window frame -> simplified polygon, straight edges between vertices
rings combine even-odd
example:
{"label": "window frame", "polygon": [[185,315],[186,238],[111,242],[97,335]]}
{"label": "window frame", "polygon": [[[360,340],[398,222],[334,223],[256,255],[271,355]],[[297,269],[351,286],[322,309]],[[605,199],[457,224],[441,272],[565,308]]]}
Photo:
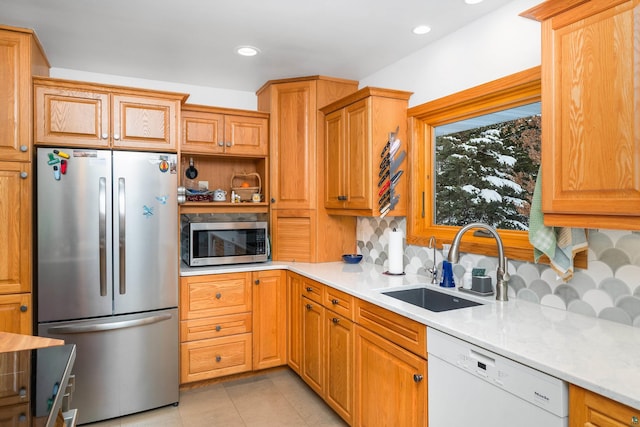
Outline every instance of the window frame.
{"label": "window frame", "polygon": [[[438,126],[527,104],[541,101],[541,67],[537,66],[451,95],[413,107],[408,110],[409,132],[411,136],[409,143],[409,150],[411,162],[409,181],[409,214],[407,218],[407,243],[427,247],[432,236],[436,237],[437,247],[441,248],[443,243],[451,243],[460,227],[434,224],[434,184],[432,179],[433,163],[435,159],[433,129]],[[534,262],[533,248],[528,239],[528,231],[509,230],[499,229],[498,233],[503,241],[506,256],[511,259]],[[494,238],[474,236],[472,231],[463,236],[460,251],[470,253],[497,256],[497,247]],[[540,261],[548,263],[548,259]]]}

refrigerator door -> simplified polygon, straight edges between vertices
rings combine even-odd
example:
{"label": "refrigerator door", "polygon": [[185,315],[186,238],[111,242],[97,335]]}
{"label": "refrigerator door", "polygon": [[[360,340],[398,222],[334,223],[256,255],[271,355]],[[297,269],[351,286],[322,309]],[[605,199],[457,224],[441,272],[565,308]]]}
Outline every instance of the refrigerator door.
{"label": "refrigerator door", "polygon": [[178,306],[178,220],[176,154],[113,151],[113,208],[114,264],[113,272],[114,280],[114,314],[130,313]]}
{"label": "refrigerator door", "polygon": [[73,407],[78,408],[79,424],[87,423],[121,416],[179,402],[178,333],[178,309],[172,309],[139,314],[109,317],[100,319],[40,324],[38,328],[38,336],[62,339],[68,344],[76,344],[77,354],[73,369],[76,387],[73,397]]}
{"label": "refrigerator door", "polygon": [[[111,260],[112,255],[111,156],[110,151],[57,148],[37,148],[37,252],[38,318],[39,322],[82,318],[112,314],[112,285]],[[55,151],[68,155],[68,160],[58,155]]]}

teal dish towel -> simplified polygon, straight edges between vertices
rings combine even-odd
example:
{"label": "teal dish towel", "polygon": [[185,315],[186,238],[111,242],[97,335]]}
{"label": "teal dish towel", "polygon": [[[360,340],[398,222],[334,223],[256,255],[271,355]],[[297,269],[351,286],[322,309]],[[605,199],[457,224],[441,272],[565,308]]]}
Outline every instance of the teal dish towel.
{"label": "teal dish towel", "polygon": [[541,169],[538,174],[533,196],[530,213],[529,226],[529,240],[534,248],[534,260],[537,263],[542,255],[546,255],[550,260],[551,266],[556,273],[566,282],[572,278],[574,270],[574,258],[577,253],[587,250],[588,246],[587,234],[586,229],[562,227],[550,227],[544,225],[544,216],[541,205]]}

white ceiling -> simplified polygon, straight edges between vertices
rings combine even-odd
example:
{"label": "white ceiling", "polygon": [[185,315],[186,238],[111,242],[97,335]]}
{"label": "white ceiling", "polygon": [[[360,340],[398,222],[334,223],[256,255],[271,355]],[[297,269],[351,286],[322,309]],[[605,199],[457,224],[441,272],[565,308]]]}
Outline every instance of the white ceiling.
{"label": "white ceiling", "polygon": [[[0,0],[0,24],[31,28],[35,30],[53,67],[194,85],[254,92],[267,80],[298,76],[324,75],[360,80],[511,1],[507,0],[488,0],[476,5],[466,5],[463,0],[81,0]],[[235,55],[234,48],[240,45],[254,45],[262,51],[259,56],[247,58]],[[410,29],[419,24],[428,24],[432,32],[422,36],[413,35]]]}

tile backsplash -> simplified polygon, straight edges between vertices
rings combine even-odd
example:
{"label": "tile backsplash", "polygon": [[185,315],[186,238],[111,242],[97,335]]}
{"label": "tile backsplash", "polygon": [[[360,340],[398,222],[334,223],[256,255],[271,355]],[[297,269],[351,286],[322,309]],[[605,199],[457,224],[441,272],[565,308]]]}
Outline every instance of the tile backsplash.
{"label": "tile backsplash", "polygon": [[[509,288],[509,298],[517,298],[590,316],[602,318],[634,326],[640,328],[640,232],[610,230],[589,230],[588,269],[575,269],[574,277],[565,284],[548,265],[509,260],[508,271],[510,275]],[[357,226],[357,247],[365,262],[388,266],[388,232],[393,229],[401,230],[406,234],[406,219],[402,217],[371,218],[359,216]],[[428,270],[434,265],[434,250],[425,247],[404,244],[404,272],[425,275],[425,282],[430,281],[431,275]],[[454,266],[455,283],[460,284],[464,270],[461,264],[469,259],[475,267],[485,268],[487,275],[491,276],[495,287],[495,271],[498,258],[461,252],[460,263]],[[435,250],[435,263],[440,271],[440,264],[444,258],[441,250]]]}

